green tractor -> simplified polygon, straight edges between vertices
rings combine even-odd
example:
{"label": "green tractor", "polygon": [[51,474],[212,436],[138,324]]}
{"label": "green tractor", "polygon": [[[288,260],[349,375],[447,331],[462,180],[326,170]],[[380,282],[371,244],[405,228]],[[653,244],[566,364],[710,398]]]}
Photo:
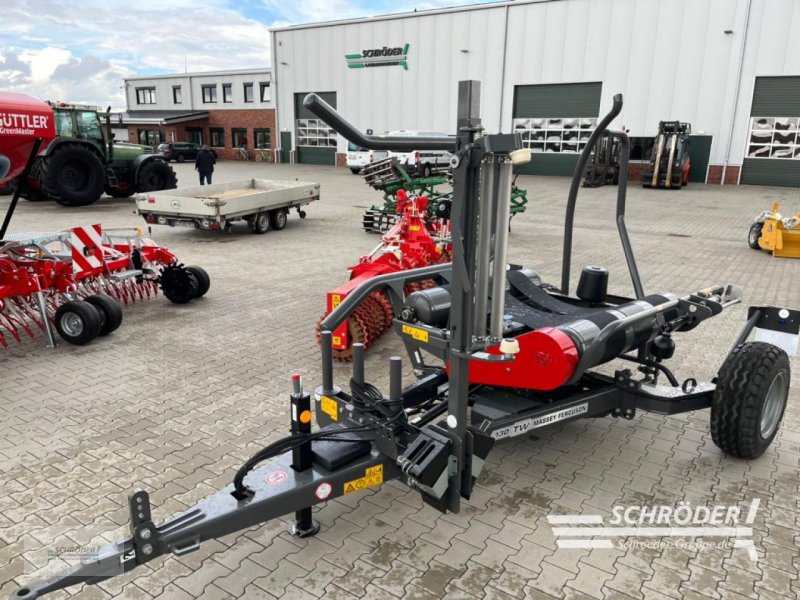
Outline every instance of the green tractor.
{"label": "green tractor", "polygon": [[[30,200],[52,200],[64,206],[84,206],[94,203],[105,193],[116,198],[129,197],[135,193],[177,188],[177,178],[170,165],[149,146],[115,141],[109,132],[108,139],[101,122],[101,116],[96,107],[58,102],[49,104],[53,108],[57,137],[43,148],[35,160],[24,195]],[[106,130],[110,132],[110,120],[108,110],[105,114]]]}

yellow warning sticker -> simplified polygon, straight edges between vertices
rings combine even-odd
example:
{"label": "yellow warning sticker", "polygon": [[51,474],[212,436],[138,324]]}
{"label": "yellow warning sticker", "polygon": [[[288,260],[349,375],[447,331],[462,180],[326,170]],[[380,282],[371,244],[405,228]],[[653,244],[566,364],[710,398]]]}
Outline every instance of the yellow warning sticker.
{"label": "yellow warning sticker", "polygon": [[322,396],[320,405],[322,412],[328,415],[333,421],[338,421],[338,403],[334,400],[326,396]]}
{"label": "yellow warning sticker", "polygon": [[361,478],[344,483],[344,494],[348,494],[358,492],[379,485],[383,483],[383,465],[381,464],[366,469],[365,476]]}
{"label": "yellow warning sticker", "polygon": [[333,294],[331,297],[331,308],[334,309],[341,303],[341,295],[339,294]]}
{"label": "yellow warning sticker", "polygon": [[421,226],[417,225],[410,225],[409,228],[410,231],[419,231],[421,230]]}
{"label": "yellow warning sticker", "polygon": [[424,342],[428,342],[429,338],[428,331],[407,325],[402,325],[402,332],[407,335],[411,336],[415,340]]}

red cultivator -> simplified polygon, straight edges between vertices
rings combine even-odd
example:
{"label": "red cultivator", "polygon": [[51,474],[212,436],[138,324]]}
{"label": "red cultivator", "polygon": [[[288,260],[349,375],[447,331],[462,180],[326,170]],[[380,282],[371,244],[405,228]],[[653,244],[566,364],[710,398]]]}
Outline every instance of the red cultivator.
{"label": "red cultivator", "polygon": [[[358,264],[348,268],[351,276],[347,282],[327,294],[326,312],[320,322],[357,287],[366,281],[378,276],[418,268],[449,261],[452,243],[450,237],[449,202],[431,207],[427,197],[410,194],[401,189],[397,193],[397,213],[400,217],[396,224],[384,234],[379,245],[370,253],[361,257]],[[384,291],[377,291],[360,304],[347,321],[333,332],[333,354],[336,359],[346,361],[352,359],[352,344],[359,342],[368,347],[385,331],[389,329],[394,317],[393,306]],[[405,294],[434,286],[432,280],[405,285]],[[320,341],[319,323],[316,340]]]}
{"label": "red cultivator", "polygon": [[106,335],[118,328],[122,320],[121,303],[125,305],[157,295],[159,287],[168,299],[176,303],[185,303],[206,293],[210,284],[208,274],[200,267],[184,267],[171,252],[132,229],[102,231],[99,224],[55,233],[31,233],[9,236],[0,243],[0,345],[8,349],[10,337],[21,343],[23,334],[32,337],[37,328],[48,335],[48,346],[55,346],[54,326],[64,340],[74,344],[86,344],[99,335]]}

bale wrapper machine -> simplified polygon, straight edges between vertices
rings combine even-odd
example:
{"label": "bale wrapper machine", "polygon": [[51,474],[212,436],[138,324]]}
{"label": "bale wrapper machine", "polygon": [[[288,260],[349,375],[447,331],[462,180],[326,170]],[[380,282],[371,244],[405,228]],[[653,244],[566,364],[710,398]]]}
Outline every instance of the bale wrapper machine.
{"label": "bale wrapper machine", "polygon": [[[673,334],[688,331],[742,299],[735,286],[716,286],[694,293],[645,295],[624,222],[629,143],[625,133],[605,130],[622,108],[622,95],[615,96],[612,111],[602,119],[577,163],[568,202],[560,289],[543,286],[534,271],[506,265],[507,223],[512,165],[530,158],[518,134],[483,135],[478,113],[479,82],[459,83],[457,135],[451,140],[436,138],[385,139],[363,135],[316,95],[308,94],[303,105],[356,145],[375,150],[444,149],[455,154],[452,216],[453,262],[374,278],[354,290],[322,323],[322,383],[311,395],[295,375],[290,396],[291,435],[259,450],[238,470],[229,486],[176,517],[156,527],[146,491],[136,490],[130,496],[131,536],[60,575],[16,590],[12,599],[35,598],[70,585],[103,581],[169,553],[180,555],[196,550],[203,541],[229,534],[295,512],[290,531],[298,536],[312,536],[320,530],[312,515],[312,506],[395,479],[418,491],[427,504],[439,510],[457,512],[468,498],[493,443],[552,423],[591,417],[634,418],[638,409],[666,415],[710,408],[712,440],[725,452],[741,458],[756,458],[766,450],[777,432],[788,396],[790,372],[786,351],[773,344],[746,339],[765,330],[776,344],[797,339],[800,312],[784,308],[750,307],[747,322],[712,383],[699,383],[691,377],[680,382],[664,364],[674,350]],[[606,294],[607,272],[600,268],[584,268],[575,296],[569,294],[573,221],[578,189],[589,154],[600,134],[616,137],[622,145],[616,219],[636,297],[624,298]],[[363,345],[355,344],[349,392],[335,383],[330,334],[366,296],[383,287],[404,307],[393,325],[407,343],[419,379],[403,388],[401,358],[390,358],[388,396],[366,381]],[[433,278],[444,285],[401,297],[404,284]],[[638,375],[624,367],[607,376],[596,367],[617,358],[636,366]],[[444,360],[423,364],[422,352]],[[312,432],[312,404],[319,428]]]}

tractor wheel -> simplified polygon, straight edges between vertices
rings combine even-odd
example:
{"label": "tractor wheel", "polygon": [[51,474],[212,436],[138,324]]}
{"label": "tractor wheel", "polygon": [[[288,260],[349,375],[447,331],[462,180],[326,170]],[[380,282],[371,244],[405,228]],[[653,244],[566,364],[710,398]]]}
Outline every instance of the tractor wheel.
{"label": "tractor wheel", "polygon": [[43,192],[50,199],[64,206],[85,206],[96,202],[102,195],[105,183],[105,169],[101,160],[93,151],[84,146],[73,144],[62,144],[55,149],[51,155],[42,161],[39,180]]}
{"label": "tractor wheel", "polygon": [[189,266],[185,268],[196,277],[198,283],[198,287],[196,293],[195,298],[199,298],[204,296],[210,288],[210,278],[207,272],[202,268],[198,266]]}
{"label": "tractor wheel", "polygon": [[186,268],[181,264],[171,264],[163,267],[159,280],[162,291],[165,297],[172,302],[176,304],[183,304],[187,303],[196,297],[200,284],[195,274]]}
{"label": "tractor wheel", "polygon": [[58,332],[63,339],[71,344],[78,345],[85,345],[97,337],[101,330],[101,316],[99,310],[89,303],[84,301],[68,301],[60,306],[55,312],[55,325]]}
{"label": "tractor wheel", "polygon": [[790,372],[788,356],[784,350],[765,342],[748,342],[735,347],[728,356],[720,369],[711,407],[711,432],[714,443],[723,451],[739,458],[754,459],[762,455],[776,435],[785,409],[789,392]]}
{"label": "tractor wheel", "polygon": [[748,238],[748,244],[750,248],[757,250],[761,249],[759,245],[759,240],[762,234],[763,228],[763,223],[753,223],[749,229]]}
{"label": "tractor wheel", "polygon": [[275,210],[269,212],[269,219],[271,228],[278,231],[282,230],[286,227],[288,220],[287,210],[279,209]]}
{"label": "tractor wheel", "polygon": [[271,221],[269,213],[265,212],[259,212],[249,222],[250,229],[257,234],[264,234],[269,230]]}
{"label": "tractor wheel", "polygon": [[136,189],[141,192],[155,191],[169,189],[173,189],[177,187],[177,178],[172,168],[165,162],[161,160],[152,160],[142,166],[139,174]]}
{"label": "tractor wheel", "polygon": [[137,191],[130,185],[124,188],[120,188],[106,187],[105,192],[108,196],[115,198],[126,198],[131,196]]}
{"label": "tractor wheel", "polygon": [[104,294],[96,294],[86,298],[85,301],[93,306],[97,309],[101,319],[101,323],[99,335],[105,336],[115,331],[121,325],[123,318],[123,314],[122,309],[118,302],[109,296]]}

